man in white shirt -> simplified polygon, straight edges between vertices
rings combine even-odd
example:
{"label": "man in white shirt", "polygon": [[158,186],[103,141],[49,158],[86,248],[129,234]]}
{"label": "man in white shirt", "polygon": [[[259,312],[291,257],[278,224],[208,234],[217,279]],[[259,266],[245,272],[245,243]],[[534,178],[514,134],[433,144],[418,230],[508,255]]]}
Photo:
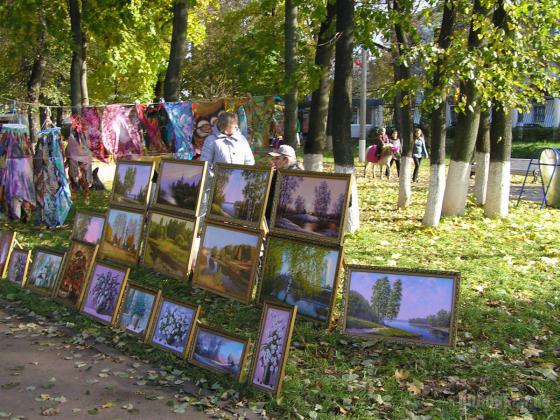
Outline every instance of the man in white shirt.
{"label": "man in white shirt", "polygon": [[200,159],[202,161],[206,161],[211,165],[215,163],[226,163],[235,164],[254,165],[255,162],[253,154],[247,139],[242,135],[238,128],[238,118],[236,114],[231,112],[223,112],[218,118],[217,127],[220,133],[209,135],[206,139],[203,146]]}

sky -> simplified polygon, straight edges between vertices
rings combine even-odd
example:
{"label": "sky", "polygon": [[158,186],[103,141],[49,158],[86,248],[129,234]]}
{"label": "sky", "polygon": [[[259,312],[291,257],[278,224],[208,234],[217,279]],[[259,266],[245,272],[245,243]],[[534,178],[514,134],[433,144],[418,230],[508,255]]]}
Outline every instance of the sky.
{"label": "sky", "polygon": [[151,173],[152,169],[151,166],[143,165],[123,164],[119,164],[118,168],[118,172],[121,180],[124,184],[125,175],[128,168],[133,167],[137,169],[136,173],[135,182],[129,194],[135,195],[139,193],[141,189],[148,185],[151,180]]}
{"label": "sky", "polygon": [[224,189],[225,202],[230,203],[234,203],[243,199],[242,191],[244,187],[246,182],[242,175],[243,171],[239,170],[234,170],[229,172],[229,180]]}
{"label": "sky", "polygon": [[407,320],[411,318],[424,317],[437,313],[441,309],[451,312],[451,308],[453,293],[453,282],[451,278],[428,277],[405,274],[392,274],[376,273],[353,271],[351,277],[351,284],[350,289],[359,292],[369,303],[372,293],[372,287],[378,279],[387,276],[392,287],[395,280],[401,279],[403,288],[403,294],[401,306],[397,319],[400,320]]}
{"label": "sky", "polygon": [[[191,183],[200,179],[202,166],[194,165],[179,164],[171,162],[165,162],[162,170],[160,174],[160,187],[166,191],[168,191],[171,184],[178,180],[183,176],[187,182]],[[169,200],[170,200],[170,197],[165,197]]]}
{"label": "sky", "polygon": [[258,235],[254,234],[250,234],[240,231],[235,231],[228,229],[223,229],[215,226],[207,225],[206,231],[203,242],[203,246],[207,248],[211,248],[215,247],[222,248],[228,245],[250,245],[254,247],[256,246],[258,239]]}
{"label": "sky", "polygon": [[86,233],[84,237],[84,240],[91,243],[95,243],[99,240],[101,236],[104,223],[104,218],[95,217],[91,217],[88,226]]}
{"label": "sky", "polygon": [[[307,177],[303,177],[304,181],[293,190],[292,195],[293,200],[291,205],[293,206],[298,195],[301,195],[305,202],[305,208],[308,212],[313,210],[313,205],[315,197],[314,188],[320,186],[318,185],[326,179],[321,178]],[[338,198],[340,194],[345,192],[348,184],[347,180],[331,179],[327,179],[328,184],[331,188],[331,200],[329,209],[332,210],[332,207]]]}

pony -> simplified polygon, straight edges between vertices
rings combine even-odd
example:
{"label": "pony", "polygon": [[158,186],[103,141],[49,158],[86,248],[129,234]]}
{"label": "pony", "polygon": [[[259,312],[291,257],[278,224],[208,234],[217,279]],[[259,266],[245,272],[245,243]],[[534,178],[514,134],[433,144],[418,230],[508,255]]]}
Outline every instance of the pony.
{"label": "pony", "polygon": [[394,153],[398,149],[396,146],[389,144],[385,144],[382,149],[380,155],[379,160],[377,160],[376,153],[377,146],[375,145],[369,147],[366,152],[366,164],[364,170],[364,177],[366,177],[367,171],[369,166],[372,166],[372,175],[375,180],[375,168],[378,166],[380,169],[380,179],[384,178],[383,177],[383,170],[386,169],[387,175],[387,179],[390,179],[390,168]]}

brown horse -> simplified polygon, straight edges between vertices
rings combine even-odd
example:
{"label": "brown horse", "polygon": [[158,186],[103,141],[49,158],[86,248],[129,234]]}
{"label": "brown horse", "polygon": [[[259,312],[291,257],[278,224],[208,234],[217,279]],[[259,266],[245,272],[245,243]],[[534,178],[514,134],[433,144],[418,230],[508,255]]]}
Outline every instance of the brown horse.
{"label": "brown horse", "polygon": [[394,150],[393,151],[394,146],[387,144],[382,148],[379,160],[377,160],[376,155],[376,145],[371,146],[367,149],[366,156],[366,164],[364,170],[364,177],[366,177],[368,167],[371,165],[372,167],[372,175],[375,180],[375,168],[378,167],[380,168],[380,180],[383,176],[383,171],[386,167],[387,175],[387,179],[390,179],[390,170],[391,162],[393,158]]}

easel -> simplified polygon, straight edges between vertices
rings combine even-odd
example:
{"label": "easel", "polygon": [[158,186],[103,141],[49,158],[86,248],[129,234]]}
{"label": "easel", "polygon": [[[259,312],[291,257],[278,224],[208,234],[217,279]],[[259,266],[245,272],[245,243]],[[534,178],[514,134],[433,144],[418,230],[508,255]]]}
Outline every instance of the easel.
{"label": "easel", "polygon": [[[525,188],[526,182],[532,167],[534,165],[538,166],[538,172],[533,170],[533,176],[536,177],[537,175],[540,177],[543,194],[543,200],[542,198],[540,209],[543,209],[547,203],[547,199],[550,192],[550,188],[557,177],[560,177],[560,152],[558,149],[550,148],[546,148],[541,151],[538,158],[531,158],[528,165],[520,192],[517,200],[516,207],[518,206],[523,194]],[[552,172],[545,186],[545,183],[542,174],[542,167],[552,167]],[[549,155],[551,162],[545,162],[542,161],[545,154]]]}

